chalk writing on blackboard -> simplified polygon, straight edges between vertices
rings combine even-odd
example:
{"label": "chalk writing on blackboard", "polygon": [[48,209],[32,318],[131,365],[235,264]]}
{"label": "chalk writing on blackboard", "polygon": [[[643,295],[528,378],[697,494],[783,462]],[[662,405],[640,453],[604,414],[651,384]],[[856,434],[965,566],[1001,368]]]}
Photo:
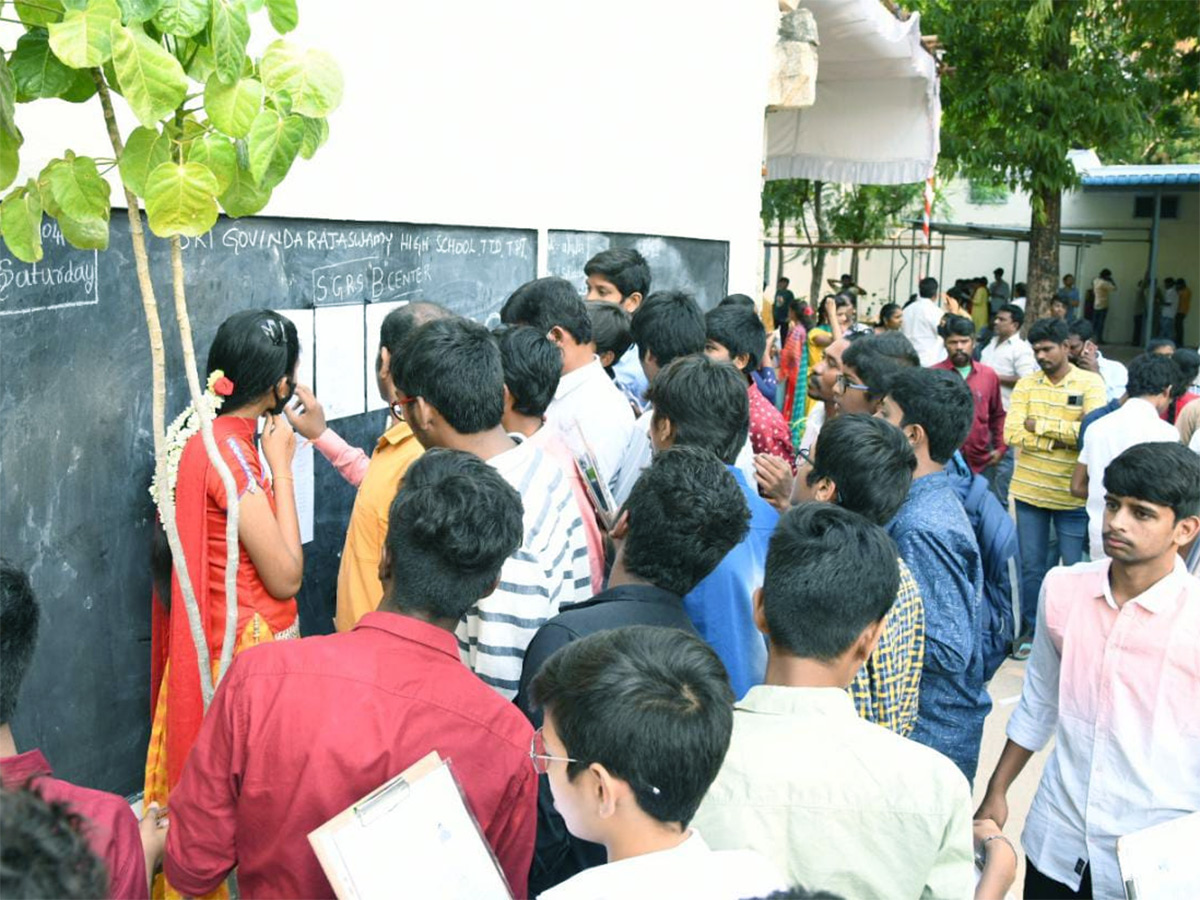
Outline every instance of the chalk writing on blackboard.
{"label": "chalk writing on blackboard", "polygon": [[41,227],[45,256],[42,261],[26,264],[5,255],[0,257],[0,316],[30,313],[59,308],[96,305],[99,301],[98,251],[81,253],[69,249],[62,251],[66,244],[56,222],[48,221]]}

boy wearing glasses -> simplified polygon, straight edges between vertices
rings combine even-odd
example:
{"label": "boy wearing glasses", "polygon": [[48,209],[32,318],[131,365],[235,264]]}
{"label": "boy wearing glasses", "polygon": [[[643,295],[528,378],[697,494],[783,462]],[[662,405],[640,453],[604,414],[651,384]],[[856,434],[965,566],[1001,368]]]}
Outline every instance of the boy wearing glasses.
{"label": "boy wearing glasses", "polygon": [[201,896],[218,886],[236,864],[241,896],[326,897],[334,895],[307,840],[308,833],[433,750],[450,760],[467,800],[515,895],[523,898],[535,839],[537,780],[527,757],[532,728],[516,708],[477,678],[462,664],[453,630],[467,610],[496,589],[503,564],[521,544],[523,531],[521,498],[494,467],[468,453],[437,449],[425,453],[408,471],[392,505],[386,545],[379,571],[387,593],[378,610],[366,614],[351,632],[269,644],[238,656],[219,686],[171,801],[164,865],[169,882],[187,896]]}
{"label": "boy wearing glasses", "polygon": [[712,851],[689,822],[720,768],[731,738],[733,697],[720,660],[702,640],[677,628],[632,626],[597,633],[564,647],[549,659],[532,684],[533,699],[544,711],[544,726],[535,734],[530,753],[535,770],[547,774],[556,806],[574,836],[605,845],[608,863],[580,873],[540,895],[545,900],[592,900],[599,897],[701,897],[716,900],[766,896],[787,886],[780,874],[763,856],[748,850]]}

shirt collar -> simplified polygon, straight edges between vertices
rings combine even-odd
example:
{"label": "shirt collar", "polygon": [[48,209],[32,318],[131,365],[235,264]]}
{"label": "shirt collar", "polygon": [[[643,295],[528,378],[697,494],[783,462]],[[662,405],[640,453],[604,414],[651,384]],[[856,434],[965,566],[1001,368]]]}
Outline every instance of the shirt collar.
{"label": "shirt collar", "polygon": [[798,687],[774,685],[758,685],[751,688],[742,700],[735,704],[735,709],[765,715],[810,715],[858,717],[853,702],[846,690],[832,687]]}
{"label": "shirt collar", "polygon": [[0,778],[5,788],[12,789],[18,788],[35,777],[52,775],[52,769],[43,755],[37,748],[29,751],[0,759]]}
{"label": "shirt collar", "polygon": [[922,494],[948,486],[949,477],[943,469],[915,479],[911,485],[907,502]]}
{"label": "shirt collar", "polygon": [[[1186,565],[1181,557],[1176,554],[1172,571],[1138,596],[1132,598],[1126,603],[1135,603],[1150,613],[1167,612],[1176,605],[1186,583],[1183,579],[1190,577]],[[1111,565],[1110,558],[1103,570],[1101,598],[1114,610],[1119,608],[1112,593],[1109,576]]]}
{"label": "shirt collar", "polygon": [[377,449],[383,449],[385,445],[390,445],[395,446],[415,436],[407,422],[402,421],[398,421],[390,426],[379,439],[377,443]]}
{"label": "shirt collar", "polygon": [[608,376],[604,371],[596,355],[589,363],[561,376],[555,394],[555,399],[560,400],[577,389],[588,381],[595,378],[598,374],[608,381]]}
{"label": "shirt collar", "polygon": [[1160,420],[1159,413],[1152,403],[1140,397],[1129,397],[1123,406],[1134,415],[1149,420]]}
{"label": "shirt collar", "polygon": [[378,610],[365,614],[355,626],[353,630],[375,630],[384,632],[398,638],[421,644],[431,649],[445,654],[458,661],[460,660],[456,638],[453,633],[428,623],[400,613]]}
{"label": "shirt collar", "polygon": [[651,603],[666,606],[681,608],[682,596],[652,584],[642,583],[630,583],[608,588],[595,596],[590,600],[570,608],[574,609],[584,605],[595,604],[607,601],[633,601]]}

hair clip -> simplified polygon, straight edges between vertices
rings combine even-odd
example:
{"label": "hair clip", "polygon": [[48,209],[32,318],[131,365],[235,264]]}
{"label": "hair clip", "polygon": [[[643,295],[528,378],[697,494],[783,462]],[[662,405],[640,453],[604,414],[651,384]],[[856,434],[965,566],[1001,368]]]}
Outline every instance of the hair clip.
{"label": "hair clip", "polygon": [[272,318],[265,318],[259,322],[260,329],[274,345],[279,346],[283,341],[283,332],[278,322]]}

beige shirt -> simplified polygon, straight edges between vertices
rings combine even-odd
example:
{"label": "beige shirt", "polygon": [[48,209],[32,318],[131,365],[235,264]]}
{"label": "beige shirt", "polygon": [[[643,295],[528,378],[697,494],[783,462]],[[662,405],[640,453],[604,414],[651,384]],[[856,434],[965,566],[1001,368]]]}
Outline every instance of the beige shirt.
{"label": "beige shirt", "polygon": [[1094,308],[1098,310],[1103,310],[1108,308],[1111,300],[1116,292],[1116,285],[1112,282],[1098,277],[1093,281],[1094,303]]}
{"label": "beige shirt", "polygon": [[846,691],[833,688],[799,688],[762,685],[752,688],[735,709],[732,742],[722,767],[693,821],[713,849],[751,848],[764,854],[781,868],[792,883],[849,897],[968,898],[973,890],[972,812],[967,781],[950,760],[933,750],[860,719]]}

